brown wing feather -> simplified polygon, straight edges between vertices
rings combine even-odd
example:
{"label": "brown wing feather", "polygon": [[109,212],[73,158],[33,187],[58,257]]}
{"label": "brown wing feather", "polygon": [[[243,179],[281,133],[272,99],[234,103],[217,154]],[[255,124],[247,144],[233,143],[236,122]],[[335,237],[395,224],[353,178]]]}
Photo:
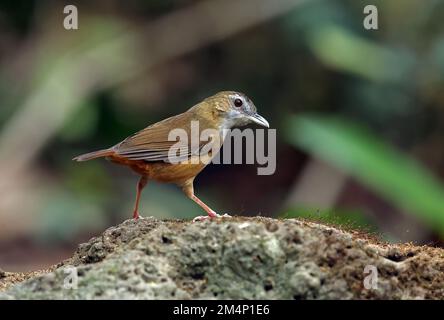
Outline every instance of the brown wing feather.
{"label": "brown wing feather", "polygon": [[191,150],[190,143],[181,145],[177,145],[177,141],[169,141],[168,137],[171,131],[176,128],[183,128],[188,134],[191,129],[191,121],[195,119],[193,113],[189,111],[164,120],[154,124],[142,130],[127,138],[112,149],[119,155],[131,160],[158,161],[169,162],[168,157],[170,149],[173,145],[181,150],[179,160],[186,160],[192,155],[199,151],[202,145],[198,146],[198,150]]}

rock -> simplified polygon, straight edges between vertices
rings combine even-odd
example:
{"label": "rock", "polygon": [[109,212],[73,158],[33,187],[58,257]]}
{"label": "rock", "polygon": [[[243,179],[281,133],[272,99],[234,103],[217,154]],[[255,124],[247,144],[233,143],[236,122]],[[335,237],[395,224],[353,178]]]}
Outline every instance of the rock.
{"label": "rock", "polygon": [[312,222],[293,219],[281,220],[260,217],[246,218],[241,217],[193,223],[188,221],[163,221],[152,218],[145,218],[137,221],[129,220],[118,226],[110,228],[101,235],[80,246],[73,257],[59,264],[53,271],[29,279],[0,292],[0,299],[236,299],[444,299],[444,250],[438,248],[383,244],[361,233],[341,230],[337,228]]}
{"label": "rock", "polygon": [[47,270],[36,271],[25,273],[19,273],[7,272],[3,270],[0,269],[0,292],[15,284],[22,282],[27,279],[32,278],[43,273],[46,273],[52,270],[49,269]]}

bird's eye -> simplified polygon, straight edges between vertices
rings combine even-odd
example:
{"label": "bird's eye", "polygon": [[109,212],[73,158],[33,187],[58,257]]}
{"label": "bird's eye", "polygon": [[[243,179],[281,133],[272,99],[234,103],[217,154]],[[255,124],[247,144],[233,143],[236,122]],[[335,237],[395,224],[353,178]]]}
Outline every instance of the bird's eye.
{"label": "bird's eye", "polygon": [[238,98],[237,97],[234,101],[234,105],[238,108],[240,108],[243,104],[242,100]]}

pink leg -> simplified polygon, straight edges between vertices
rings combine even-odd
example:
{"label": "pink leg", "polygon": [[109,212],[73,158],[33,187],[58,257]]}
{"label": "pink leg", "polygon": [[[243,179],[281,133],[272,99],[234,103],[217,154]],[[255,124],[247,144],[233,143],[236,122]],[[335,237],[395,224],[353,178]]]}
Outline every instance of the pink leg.
{"label": "pink leg", "polygon": [[139,204],[141,193],[143,189],[146,185],[148,181],[147,177],[146,176],[142,176],[139,180],[137,185],[136,192],[136,197],[133,214],[133,218],[136,220],[139,219],[139,211],[138,213]]}
{"label": "pink leg", "polygon": [[193,221],[200,221],[208,219],[211,219],[219,217],[230,217],[229,215],[225,214],[221,216],[222,215],[219,215],[196,196],[194,194],[193,185],[192,180],[187,183],[183,185],[182,184],[182,189],[185,194],[202,208],[205,210],[208,215],[206,216],[198,216],[193,219]]}
{"label": "pink leg", "polygon": [[217,214],[215,211],[210,208],[198,198],[194,195],[190,198],[194,201],[200,206],[207,212],[208,216],[198,216],[193,219],[194,223],[196,221],[201,221],[209,219],[219,218],[223,217],[227,218],[231,217],[231,216],[227,214],[221,215]]}
{"label": "pink leg", "polygon": [[209,207],[196,196],[194,195],[192,195],[191,199],[204,209],[207,213],[210,218],[214,218],[218,216],[217,215],[216,212]]}

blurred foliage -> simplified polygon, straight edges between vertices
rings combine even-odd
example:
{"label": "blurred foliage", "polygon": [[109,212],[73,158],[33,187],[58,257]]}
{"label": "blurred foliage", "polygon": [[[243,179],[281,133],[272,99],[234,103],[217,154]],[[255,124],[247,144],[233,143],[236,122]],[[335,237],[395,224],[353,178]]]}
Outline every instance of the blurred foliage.
{"label": "blurred foliage", "polygon": [[[4,226],[16,226],[18,222],[9,217],[23,216],[25,235],[31,234],[44,243],[71,241],[79,234],[94,234],[97,230],[131,216],[136,176],[119,167],[100,160],[81,164],[70,161],[78,154],[113,145],[132,133],[152,123],[185,110],[200,100],[220,90],[244,91],[254,102],[260,112],[277,131],[277,171],[272,177],[256,176],[254,168],[246,166],[211,165],[201,173],[196,181],[196,194],[221,213],[275,216],[287,208],[287,202],[298,185],[298,179],[311,157],[319,158],[359,181],[359,186],[352,186],[347,192],[374,191],[378,196],[351,203],[346,199],[317,214],[316,206],[302,208],[293,203],[287,213],[289,217],[311,215],[341,224],[353,222],[393,233],[392,239],[403,236],[394,229],[398,221],[404,222],[404,212],[415,218],[407,229],[422,228],[422,220],[429,225],[417,238],[424,243],[434,238],[433,230],[444,232],[444,195],[441,181],[444,176],[444,0],[390,0],[307,0],[278,18],[267,20],[223,37],[218,36],[220,24],[196,35],[200,39],[215,39],[188,51],[188,39],[162,38],[158,29],[152,34],[146,31],[160,20],[186,8],[211,1],[174,0],[76,2],[80,12],[79,30],[67,31],[62,26],[62,2],[46,1],[0,2],[0,129],[4,129],[34,100],[31,126],[24,129],[24,138],[7,155],[13,159],[4,170],[8,171],[19,151],[31,150],[41,131],[54,125],[54,133],[48,136],[26,174],[38,182],[31,190],[38,202],[27,200],[25,188],[17,202],[29,205],[24,209],[0,210],[0,220]],[[175,187],[149,183],[143,194],[140,214],[171,218],[189,218],[203,213]],[[193,17],[193,21],[217,20],[229,25],[234,16],[240,21],[261,13],[262,8],[252,7],[228,16]],[[363,29],[363,7],[368,4],[377,5],[379,15],[379,31]],[[175,45],[178,49],[163,59],[157,56],[165,45]],[[171,30],[175,31],[177,21],[170,21]],[[20,237],[19,231],[11,231],[11,237]],[[226,5],[243,2],[217,1]],[[53,120],[63,119],[55,126]]]}
{"label": "blurred foliage", "polygon": [[391,148],[381,140],[375,137],[357,123],[352,123],[344,119],[324,117],[313,115],[301,116],[290,119],[288,126],[290,129],[288,133],[289,139],[292,143],[317,157],[332,163],[364,184],[375,190],[383,197],[399,206],[409,213],[416,214],[418,218],[426,220],[432,228],[436,228],[444,234],[444,187],[430,173],[417,163],[405,155]]}
{"label": "blurred foliage", "polygon": [[61,128],[60,133],[60,138],[67,142],[79,140],[95,134],[98,125],[99,117],[99,113],[97,108],[93,105],[91,101],[86,101],[86,103],[80,107],[78,107],[75,113],[71,117],[67,123]]}

